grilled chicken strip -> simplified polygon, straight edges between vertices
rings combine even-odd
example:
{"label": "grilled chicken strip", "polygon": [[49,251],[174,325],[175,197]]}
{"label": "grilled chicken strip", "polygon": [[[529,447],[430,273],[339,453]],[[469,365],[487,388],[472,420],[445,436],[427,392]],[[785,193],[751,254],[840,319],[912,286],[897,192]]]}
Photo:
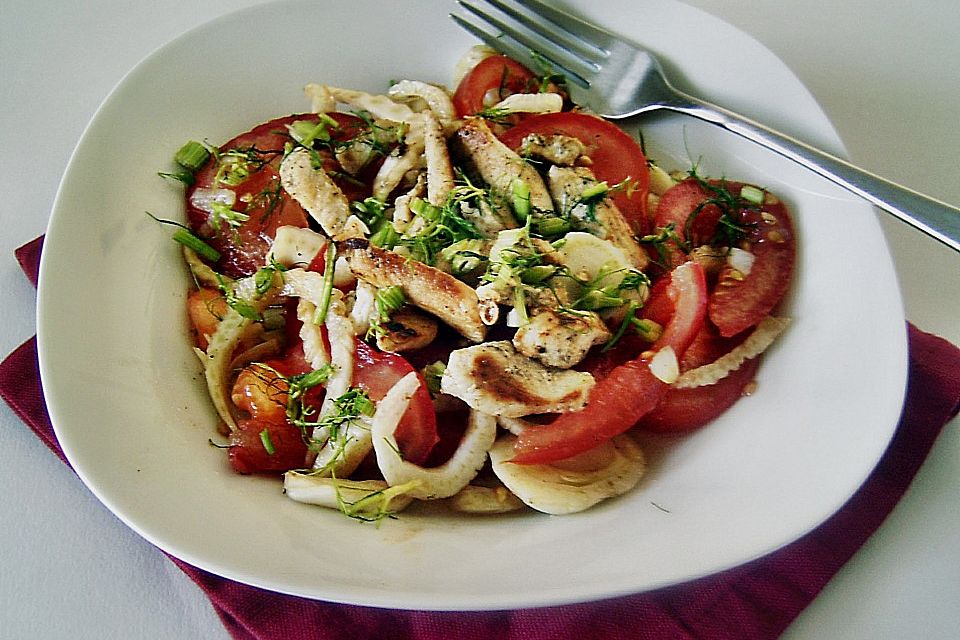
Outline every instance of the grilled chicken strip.
{"label": "grilled chicken strip", "polygon": [[423,263],[371,245],[365,239],[355,238],[342,243],[339,247],[355,276],[379,288],[394,286],[401,287],[408,302],[434,315],[472,341],[480,342],[485,338],[486,327],[480,320],[478,299],[475,290],[451,275]]}
{"label": "grilled chicken strip", "polygon": [[297,149],[289,154],[281,163],[280,174],[282,187],[319,223],[328,236],[336,240],[363,236],[367,231],[362,222],[350,212],[349,201],[339,188],[323,169],[314,169],[309,152],[304,149]]}
{"label": "grilled chicken strip", "polygon": [[512,340],[513,344],[520,353],[537,360],[548,366],[567,369],[580,362],[592,346],[605,343],[612,336],[606,325],[595,312],[570,313],[541,307],[529,321],[518,329]]}
{"label": "grilled chicken strip", "polygon": [[456,350],[451,353],[441,381],[441,390],[445,393],[457,397],[476,410],[490,415],[514,417],[536,414],[577,411],[585,405],[595,381],[589,373],[549,368],[517,352],[509,341],[495,341]]}
{"label": "grilled chicken strip", "polygon": [[497,193],[509,197],[513,190],[514,181],[520,179],[529,187],[531,205],[534,209],[548,212],[554,210],[553,202],[546,186],[537,171],[516,153],[497,139],[484,120],[477,118],[467,118],[464,123],[456,132],[451,142],[456,152],[461,153],[483,180]]}
{"label": "grilled chicken strip", "polygon": [[597,182],[591,170],[585,167],[563,167],[555,165],[548,170],[548,181],[551,193],[558,209],[570,215],[576,226],[596,236],[609,241],[624,252],[633,268],[642,270],[648,265],[648,257],[633,238],[631,228],[619,210],[610,198],[605,198],[590,207],[579,200],[584,190]]}
{"label": "grilled chicken strip", "polygon": [[420,114],[423,120],[423,134],[424,152],[427,168],[427,185],[428,201],[435,206],[441,207],[445,204],[448,194],[454,189],[454,174],[441,123],[432,111],[426,111]]}

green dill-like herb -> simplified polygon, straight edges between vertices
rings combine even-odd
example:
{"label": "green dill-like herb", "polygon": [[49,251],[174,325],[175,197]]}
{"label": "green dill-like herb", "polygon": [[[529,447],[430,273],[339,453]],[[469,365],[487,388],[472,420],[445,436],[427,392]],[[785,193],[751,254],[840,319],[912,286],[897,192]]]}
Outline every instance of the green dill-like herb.
{"label": "green dill-like herb", "polygon": [[215,274],[218,283],[218,287],[221,291],[228,306],[244,318],[251,320],[258,321],[262,320],[262,314],[248,301],[238,296],[232,283],[225,281],[220,274]]}
{"label": "green dill-like herb", "polygon": [[144,211],[148,216],[156,222],[165,225],[173,226],[177,228],[172,237],[172,239],[182,245],[187,247],[209,262],[217,262],[220,258],[220,253],[202,239],[195,235],[189,227],[179,222],[159,218],[148,211]]}
{"label": "green dill-like herb", "polygon": [[317,421],[309,421],[307,416],[299,417],[297,422],[290,421],[302,428],[326,429],[326,436],[322,441],[312,437],[308,440],[310,447],[316,451],[328,445],[334,447],[334,453],[327,466],[331,468],[334,463],[342,457],[350,440],[348,427],[363,417],[372,417],[375,411],[375,405],[365,390],[355,387],[349,390],[333,401],[332,406],[327,415]]}
{"label": "green dill-like herb", "polygon": [[628,327],[634,319],[634,315],[639,305],[636,301],[629,301],[624,317],[617,330],[602,348],[601,353],[606,352],[613,348],[620,340]]}
{"label": "green dill-like herb", "polygon": [[458,180],[442,207],[438,207],[418,198],[411,200],[411,210],[425,221],[423,228],[415,237],[402,236],[396,244],[406,246],[414,259],[433,266],[439,254],[443,249],[461,240],[482,239],[482,235],[473,224],[462,215],[461,204],[476,204],[476,200],[490,198],[489,192],[473,185],[466,177],[461,174]]}
{"label": "green dill-like herb", "polygon": [[657,229],[655,233],[643,236],[638,239],[641,244],[645,244],[653,247],[656,252],[658,257],[656,261],[660,266],[668,267],[670,263],[670,251],[667,245],[671,243],[687,253],[690,249],[685,241],[676,233],[674,223],[671,222],[666,225]]}
{"label": "green dill-like herb", "polygon": [[540,74],[537,80],[537,92],[543,93],[548,91],[551,85],[564,89],[567,85],[566,75],[555,72],[550,63],[543,55],[535,51],[530,51],[532,56]]}
{"label": "green dill-like herb", "polygon": [[242,196],[243,199],[248,202],[248,210],[262,207],[263,211],[259,218],[259,224],[264,225],[282,203],[284,200],[284,192],[279,178],[274,178],[266,187],[256,194]]}
{"label": "green dill-like herb", "polygon": [[[305,430],[318,424],[310,421],[310,418],[316,411],[307,404],[306,394],[315,387],[325,384],[334,371],[333,367],[329,365],[301,374],[290,376],[286,376],[265,363],[255,363],[254,373],[271,388],[275,390],[279,398],[286,394],[285,412],[288,422]],[[269,377],[258,372],[262,370],[271,373]]]}
{"label": "green dill-like herb", "polygon": [[246,148],[237,148],[220,151],[214,150],[213,154],[217,165],[217,171],[215,176],[214,183],[230,186],[237,186],[245,181],[254,173],[258,171],[267,163],[274,152],[260,151],[254,145]]}
{"label": "green dill-like herb", "polygon": [[392,313],[398,310],[407,302],[402,287],[398,286],[390,286],[384,288],[378,289],[374,297],[374,303],[376,312],[375,316],[371,318],[366,338],[379,337],[386,333],[385,325],[388,325]]}
{"label": "green dill-like herb", "polygon": [[706,206],[713,205],[717,206],[721,212],[714,235],[707,243],[714,246],[722,246],[733,247],[739,244],[750,232],[752,225],[741,222],[740,210],[747,208],[757,209],[757,204],[733,194],[727,189],[727,182],[721,179],[717,185],[703,179],[698,175],[696,165],[687,173],[705,190],[712,194],[712,197],[699,204],[686,220],[684,232],[688,239],[691,235],[692,225],[696,217]]}
{"label": "green dill-like herb", "polygon": [[180,169],[175,171],[169,172],[158,171],[157,175],[166,179],[169,179],[177,181],[189,186],[195,184],[195,174],[188,170]]}
{"label": "green dill-like herb", "polygon": [[349,137],[340,136],[340,138],[332,141],[327,145],[332,153],[343,153],[353,148],[360,148],[362,153],[366,154],[364,167],[377,157],[386,157],[403,145],[408,128],[407,123],[398,123],[394,125],[384,126],[374,121],[368,113],[360,111],[351,113],[362,121],[362,125],[354,126],[349,132],[354,134]]}
{"label": "green dill-like herb", "polygon": [[385,518],[396,518],[395,512],[390,511],[390,505],[393,499],[410,491],[421,484],[421,480],[414,480],[401,484],[374,491],[352,502],[344,499],[335,478],[334,485],[339,509],[344,515],[363,522],[374,522],[378,526]]}

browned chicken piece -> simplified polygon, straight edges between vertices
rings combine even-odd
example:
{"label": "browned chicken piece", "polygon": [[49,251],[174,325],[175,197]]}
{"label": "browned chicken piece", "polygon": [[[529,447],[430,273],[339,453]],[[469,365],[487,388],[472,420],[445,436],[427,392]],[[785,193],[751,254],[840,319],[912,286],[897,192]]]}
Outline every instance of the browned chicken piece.
{"label": "browned chicken piece", "polygon": [[577,411],[585,405],[595,381],[589,373],[547,367],[517,352],[509,341],[495,341],[455,350],[450,355],[441,380],[441,391],[462,400],[471,407],[486,414],[498,416],[515,417],[536,414]]}
{"label": "browned chicken piece", "polygon": [[339,188],[324,170],[314,168],[310,155],[305,149],[297,149],[289,154],[283,161],[280,167],[281,185],[321,226],[328,236],[337,240],[352,237],[362,237],[367,230],[357,217],[351,214],[348,200]]}
{"label": "browned chicken piece", "polygon": [[454,174],[445,140],[441,123],[431,110],[421,113],[423,125],[424,152],[427,168],[427,184],[428,200],[431,204],[441,207],[445,204],[448,194],[454,189]]}
{"label": "browned chicken piece", "polygon": [[633,238],[632,230],[622,214],[610,198],[605,198],[590,207],[580,202],[580,198],[585,189],[597,182],[591,170],[585,167],[572,168],[568,167],[552,166],[547,174],[551,193],[558,208],[575,220],[578,227],[596,236],[609,241],[624,251],[630,262],[630,266],[638,270],[643,270],[648,264],[648,256]]}
{"label": "browned chicken piece", "polygon": [[380,350],[388,352],[400,352],[413,350],[425,347],[435,339],[438,331],[438,325],[435,319],[409,306],[404,307],[391,313],[389,321],[382,323],[376,337],[377,346]]}
{"label": "browned chicken piece", "polygon": [[402,289],[407,301],[435,316],[472,341],[482,342],[486,333],[486,327],[481,321],[479,313],[479,303],[475,290],[451,275],[423,263],[371,245],[366,239],[355,238],[339,244],[339,253],[346,258],[352,272],[359,278],[379,288],[398,286]]}
{"label": "browned chicken piece", "polygon": [[520,179],[528,186],[530,193],[530,204],[535,210],[550,211],[554,209],[550,194],[541,177],[533,167],[495,136],[484,120],[477,118],[467,118],[451,139],[451,144],[455,153],[463,156],[466,161],[493,190],[503,196],[508,197],[512,194],[514,181]]}
{"label": "browned chicken piece", "polygon": [[512,340],[515,347],[522,354],[537,360],[546,365],[563,369],[572,367],[583,359],[592,346],[606,342],[612,335],[605,324],[596,313],[590,312],[571,313],[542,307],[529,321],[518,329]]}
{"label": "browned chicken piece", "polygon": [[581,156],[586,153],[586,147],[580,140],[574,137],[557,134],[547,135],[532,133],[525,137],[521,143],[520,154],[548,161],[553,164],[564,166],[573,166]]}

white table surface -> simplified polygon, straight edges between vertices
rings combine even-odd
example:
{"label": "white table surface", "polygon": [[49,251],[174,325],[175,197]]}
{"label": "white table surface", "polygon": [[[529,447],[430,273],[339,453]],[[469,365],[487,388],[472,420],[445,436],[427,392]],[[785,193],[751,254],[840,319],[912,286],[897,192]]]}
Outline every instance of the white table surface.
{"label": "white table surface", "polygon": [[[955,0],[758,0],[691,0],[692,4],[727,20],[755,37],[781,57],[810,88],[838,129],[854,161],[875,172],[956,205],[960,198],[960,15]],[[0,638],[228,638],[204,595],[162,554],[124,526],[0,402]],[[0,297],[3,301],[0,356],[4,356],[35,332],[33,292],[13,258],[13,249],[44,232],[61,173],[81,132],[106,94],[139,59],[189,28],[256,0],[86,0],[2,0],[0,7],[0,175],[3,184],[0,211]],[[960,427],[956,419],[945,430],[906,496],[881,528],[784,635],[790,639],[855,638],[956,638],[960,624]],[[960,344],[960,256],[892,220],[883,221],[904,292],[907,317],[923,328]]]}

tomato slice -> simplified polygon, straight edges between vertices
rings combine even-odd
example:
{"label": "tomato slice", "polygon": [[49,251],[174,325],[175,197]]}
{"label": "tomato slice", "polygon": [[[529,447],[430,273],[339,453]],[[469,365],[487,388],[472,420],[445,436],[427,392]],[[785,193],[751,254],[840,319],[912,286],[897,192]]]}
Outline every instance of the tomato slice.
{"label": "tomato slice", "polygon": [[751,228],[746,240],[754,259],[748,274],[744,277],[728,264],[721,271],[709,302],[708,315],[723,336],[732,336],[754,326],[772,311],[785,295],[789,287],[796,258],[795,235],[792,221],[787,208],[781,201],[765,202],[760,210],[744,210],[742,222]]}
{"label": "tomato slice", "polygon": [[[662,294],[673,306],[672,316],[665,326],[662,334],[651,347],[652,352],[668,346],[672,347],[678,358],[681,358],[701,330],[707,311],[707,287],[705,273],[702,266],[695,262],[687,262],[671,271],[669,285],[662,289]],[[654,298],[652,306],[655,308],[663,303]]]}
{"label": "tomato slice", "polygon": [[[692,220],[691,215],[705,201],[712,197],[697,180],[691,178],[674,185],[663,194],[658,204],[654,218],[654,227],[663,228],[672,223],[675,234],[683,241],[694,247],[709,243],[715,234],[716,226],[722,214],[721,209],[713,204],[708,204],[700,208]],[[673,242],[667,242],[663,247],[668,255],[667,267],[676,266],[686,260],[685,252]]]}
{"label": "tomato slice", "polygon": [[[616,367],[604,378],[599,380],[591,392],[588,404],[580,411],[562,414],[550,425],[527,427],[518,437],[512,462],[519,464],[543,464],[557,461],[588,450],[633,427],[641,417],[655,408],[667,392],[668,386],[651,372],[648,358],[642,355]],[[702,326],[707,293],[702,267],[691,261],[674,270],[667,292],[675,302],[674,314],[654,348],[669,346],[679,349],[686,349]]]}
{"label": "tomato slice", "polygon": [[[237,422],[237,429],[232,432],[229,443],[229,461],[235,472],[242,474],[267,473],[282,472],[303,467],[307,451],[307,446],[299,428],[286,422],[269,422],[253,419],[244,419]],[[266,449],[265,440],[273,449],[272,453]]]}
{"label": "tomato slice", "polygon": [[[655,409],[642,417],[637,426],[650,431],[665,433],[684,432],[707,424],[724,412],[742,396],[745,388],[754,378],[760,359],[754,358],[743,363],[741,367],[713,385],[707,385],[690,389],[669,388],[664,397]],[[682,372],[713,362],[737,346],[746,338],[746,334],[728,338],[722,337],[714,325],[707,320],[680,360],[680,368]]]}
{"label": "tomato slice", "polygon": [[753,380],[759,365],[759,357],[745,362],[736,370],[714,384],[688,389],[669,389],[657,407],[642,417],[637,426],[646,430],[661,433],[678,433],[693,430],[712,421],[726,411],[742,396],[747,385]]}
{"label": "tomato slice", "polygon": [[[733,336],[755,325],[777,305],[788,290],[795,261],[795,238],[792,221],[786,206],[768,194],[760,206],[741,201],[736,210],[728,212],[732,221],[746,231],[737,247],[753,253],[753,262],[746,276],[728,263],[722,267],[710,296],[707,313],[724,337]],[[691,178],[671,187],[661,198],[653,222],[659,228],[672,223],[677,234],[690,248],[713,243],[723,211],[716,205],[703,203],[716,197],[699,181]],[[672,243],[666,243],[669,266],[686,259],[681,248]],[[715,183],[737,198],[745,184],[738,182],[719,181]]]}
{"label": "tomato slice", "polygon": [[[301,114],[278,118],[262,124],[222,145],[219,150],[221,154],[233,151],[244,152],[250,159],[250,175],[237,185],[216,184],[219,165],[214,157],[196,173],[195,183],[186,190],[186,209],[190,227],[221,254],[220,260],[213,266],[217,271],[236,278],[252,274],[263,265],[277,227],[286,225],[302,227],[308,226],[307,214],[299,204],[281,188],[278,170],[283,157],[285,143],[291,141],[285,126],[297,120],[317,121],[317,114]],[[210,214],[191,203],[197,189],[227,189],[236,193],[236,200],[232,209],[250,217],[232,231],[222,224],[219,232],[209,224]],[[340,126],[332,132],[333,139],[353,137],[364,124],[359,118],[347,114],[331,113]],[[365,190],[358,190],[354,182],[336,181],[350,199],[361,199],[370,193]],[[320,152],[329,169],[337,169],[337,164],[328,152]]]}
{"label": "tomato slice", "polygon": [[[430,394],[421,375],[417,372],[421,382],[395,432],[395,438],[403,458],[412,463],[422,465],[427,459],[439,439],[436,416]],[[415,370],[403,357],[396,354],[377,351],[357,338],[354,374],[354,385],[366,389],[371,399],[375,401],[381,400],[397,381]]]}
{"label": "tomato slice", "polygon": [[611,123],[598,117],[578,112],[564,112],[537,115],[527,118],[501,135],[501,142],[515,150],[519,149],[524,138],[533,132],[543,135],[559,134],[577,138],[583,143],[592,162],[590,167],[597,179],[612,186],[628,179],[635,184],[633,188],[615,194],[613,200],[637,235],[646,234],[650,227],[646,217],[646,203],[649,186],[649,175],[645,155],[636,140]]}
{"label": "tomato slice", "polygon": [[522,64],[506,56],[496,55],[485,58],[466,74],[459,84],[452,99],[458,117],[463,117],[481,112],[485,108],[484,99],[490,90],[497,90],[499,99],[503,99],[514,93],[526,93],[538,90],[537,76]]}

